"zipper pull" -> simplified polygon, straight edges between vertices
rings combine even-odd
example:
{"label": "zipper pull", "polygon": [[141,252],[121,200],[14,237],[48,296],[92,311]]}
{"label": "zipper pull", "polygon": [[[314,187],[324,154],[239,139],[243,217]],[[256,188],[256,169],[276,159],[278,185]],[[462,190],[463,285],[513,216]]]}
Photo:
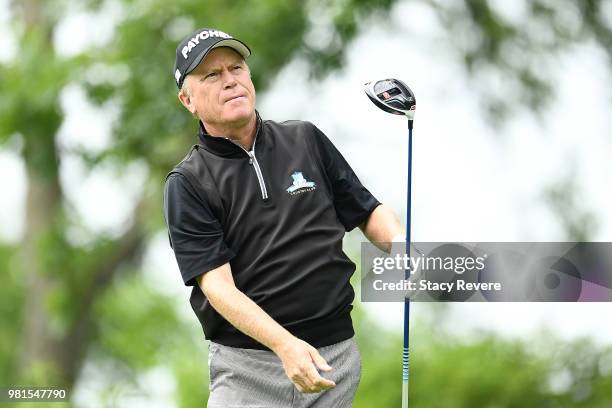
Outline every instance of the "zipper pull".
{"label": "zipper pull", "polygon": [[249,165],[252,165],[253,163],[253,159],[254,161],[253,156],[254,156],[253,152],[248,151],[247,153],[249,156]]}
{"label": "zipper pull", "polygon": [[251,156],[249,159],[249,165],[252,165],[253,163],[253,159]]}

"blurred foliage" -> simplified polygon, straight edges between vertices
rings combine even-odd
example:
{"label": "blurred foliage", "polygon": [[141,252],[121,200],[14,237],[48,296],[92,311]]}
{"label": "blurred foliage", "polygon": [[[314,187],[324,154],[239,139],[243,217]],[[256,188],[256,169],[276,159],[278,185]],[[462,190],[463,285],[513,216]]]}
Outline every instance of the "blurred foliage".
{"label": "blurred foliage", "polygon": [[[541,337],[526,341],[500,339],[489,333],[480,333],[471,339],[458,338],[450,333],[451,327],[441,327],[434,322],[421,320],[412,326],[411,353],[410,407],[446,408],[477,407],[481,408],[606,407],[612,402],[612,348],[599,348],[588,339],[577,340],[567,343],[561,342],[545,332]],[[401,338],[398,334],[358,330],[364,370],[354,406],[358,408],[364,407],[401,407]]]}
{"label": "blurred foliage", "polygon": [[23,297],[25,293],[24,286],[14,268],[14,255],[16,248],[4,245],[0,245],[0,271],[3,271],[2,278],[3,282],[0,286],[0,315],[2,318],[0,321],[0,331],[2,334],[0,337],[0,384],[7,384],[7,380],[16,369],[16,359],[8,357],[14,354],[19,345],[18,341],[22,325],[21,309],[20,306],[23,301]]}
{"label": "blurred foliage", "polygon": [[599,225],[596,218],[593,213],[582,208],[580,204],[581,188],[578,182],[576,174],[576,168],[575,163],[567,166],[569,170],[562,178],[551,185],[543,191],[543,196],[556,217],[561,222],[562,230],[566,232],[566,237],[560,237],[560,240],[564,239],[568,241],[587,241],[597,232]]}
{"label": "blurred foliage", "polygon": [[[27,176],[26,225],[21,244],[0,246],[2,336],[0,340],[0,384],[38,384],[74,387],[89,381],[107,385],[104,400],[110,407],[116,399],[118,380],[147,393],[140,381],[152,370],[162,366],[172,373],[177,389],[176,402],[182,407],[200,406],[206,397],[205,345],[195,318],[184,322],[176,308],[187,299],[172,299],[150,286],[141,258],[153,235],[163,228],[160,205],[163,177],[193,143],[194,121],[178,104],[171,71],[177,42],[199,26],[212,26],[229,32],[249,44],[254,52],[249,61],[257,89],[263,92],[280,70],[296,57],[307,62],[312,78],[320,78],[343,66],[345,48],[366,24],[391,24],[390,13],[398,0],[299,1],[295,0],[226,1],[98,0],[13,0],[8,28],[17,40],[17,55],[0,63],[0,144],[22,156]],[[528,1],[522,18],[510,19],[485,0],[442,1],[428,0],[419,2],[433,9],[461,63],[493,120],[502,119],[522,105],[539,112],[554,93],[554,58],[577,42],[594,42],[610,57],[612,53],[611,31],[602,9],[610,3],[599,0]],[[573,345],[552,358],[546,353],[534,355],[526,346],[487,337],[470,344],[443,339],[427,325],[417,326],[415,343],[428,347],[414,350],[412,396],[416,405],[454,407],[570,406],[599,407],[610,400],[611,374],[599,374],[594,365],[603,351],[585,343]],[[131,218],[118,234],[92,232],[75,211],[60,178],[60,165],[66,159],[76,159],[92,170],[113,167],[119,179],[137,162],[147,169]],[[365,369],[357,406],[391,406],[399,404],[399,338],[383,330],[357,307],[355,313]],[[92,105],[115,109],[109,146],[100,151],[61,144],[57,135],[67,115],[59,101],[69,87],[83,89]],[[80,53],[67,54],[57,49],[54,38],[65,20],[75,13],[101,14],[115,26],[110,39],[90,42]],[[554,395],[546,391],[546,379],[552,369],[569,370],[571,387]],[[72,34],[97,39],[103,34],[94,23],[87,31]],[[560,213],[572,208],[574,202],[553,195],[549,197],[560,202]],[[512,94],[491,85],[491,79],[499,78]],[[87,140],[89,129],[83,129],[81,139]],[[581,360],[572,359],[578,349]]]}

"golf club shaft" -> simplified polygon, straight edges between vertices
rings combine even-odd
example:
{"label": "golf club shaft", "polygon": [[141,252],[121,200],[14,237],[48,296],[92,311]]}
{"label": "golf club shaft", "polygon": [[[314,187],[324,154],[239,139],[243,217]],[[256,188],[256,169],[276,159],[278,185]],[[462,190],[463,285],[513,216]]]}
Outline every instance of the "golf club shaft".
{"label": "golf club shaft", "polygon": [[409,325],[410,305],[410,301],[406,298],[404,305],[404,344],[402,360],[403,360],[403,370],[402,393],[402,408],[408,408],[408,401],[409,379]]}
{"label": "golf club shaft", "polygon": [[[409,338],[410,302],[409,298],[405,298],[404,305],[404,327],[403,350],[402,360],[403,364],[402,401],[402,408],[408,408],[409,372]],[[411,209],[412,155],[412,133],[413,121],[409,119],[408,130],[409,137],[408,144],[408,166],[407,189],[406,229],[406,253],[410,260],[411,226]],[[410,279],[410,267],[405,273],[405,279]]]}

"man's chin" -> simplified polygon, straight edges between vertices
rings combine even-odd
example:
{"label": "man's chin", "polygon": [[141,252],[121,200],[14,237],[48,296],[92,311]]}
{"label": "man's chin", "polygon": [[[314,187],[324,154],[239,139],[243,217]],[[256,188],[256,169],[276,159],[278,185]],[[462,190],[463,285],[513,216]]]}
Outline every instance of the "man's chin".
{"label": "man's chin", "polygon": [[236,110],[225,116],[225,122],[233,127],[241,127],[249,123],[249,121],[255,116],[255,111],[251,109],[239,109],[241,110]]}

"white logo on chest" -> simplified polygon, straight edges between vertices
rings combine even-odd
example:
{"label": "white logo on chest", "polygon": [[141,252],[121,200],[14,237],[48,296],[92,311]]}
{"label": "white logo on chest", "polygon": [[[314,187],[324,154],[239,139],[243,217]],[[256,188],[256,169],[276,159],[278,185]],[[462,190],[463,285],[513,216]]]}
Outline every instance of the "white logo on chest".
{"label": "white logo on chest", "polygon": [[309,191],[316,190],[316,183],[312,181],[309,181],[304,178],[303,173],[299,171],[295,171],[291,176],[293,179],[293,184],[286,189],[289,194],[294,195]]}

